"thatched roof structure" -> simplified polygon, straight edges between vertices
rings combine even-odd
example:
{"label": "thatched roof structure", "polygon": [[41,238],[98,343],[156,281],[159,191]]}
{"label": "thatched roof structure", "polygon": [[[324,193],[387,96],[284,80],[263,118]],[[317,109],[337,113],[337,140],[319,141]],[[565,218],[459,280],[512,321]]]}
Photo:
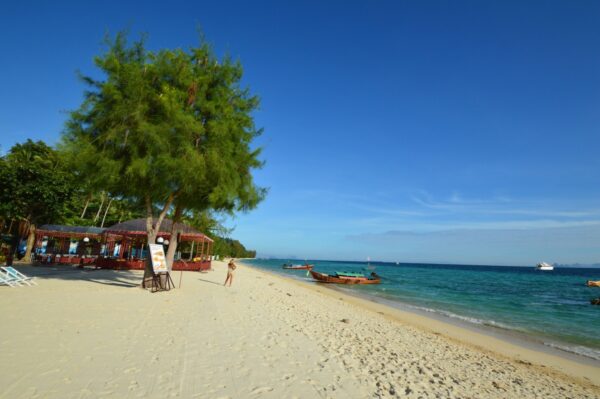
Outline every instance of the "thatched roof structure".
{"label": "thatched roof structure", "polygon": [[105,230],[104,228],[100,228],[92,226],[72,226],[60,225],[46,224],[37,228],[36,235],[47,235],[55,237],[96,237],[96,238],[101,236]]}
{"label": "thatched roof structure", "polygon": [[[146,218],[139,218],[126,221],[106,228],[105,233],[108,234],[133,236],[134,235],[147,235],[146,226]],[[194,238],[212,242],[213,240],[192,227],[183,223],[177,223],[176,226],[182,237],[187,239]],[[170,235],[173,224],[172,220],[168,219],[164,219],[161,224],[159,236]]]}

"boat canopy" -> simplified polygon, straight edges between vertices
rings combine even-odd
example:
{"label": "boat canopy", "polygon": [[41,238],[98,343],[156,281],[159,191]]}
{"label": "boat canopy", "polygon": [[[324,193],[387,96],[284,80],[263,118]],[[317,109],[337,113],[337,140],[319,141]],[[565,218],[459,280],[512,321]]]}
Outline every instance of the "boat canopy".
{"label": "boat canopy", "polygon": [[335,275],[340,276],[351,277],[355,277],[359,278],[361,277],[365,277],[363,273],[349,272],[340,271],[336,271],[335,274]]}

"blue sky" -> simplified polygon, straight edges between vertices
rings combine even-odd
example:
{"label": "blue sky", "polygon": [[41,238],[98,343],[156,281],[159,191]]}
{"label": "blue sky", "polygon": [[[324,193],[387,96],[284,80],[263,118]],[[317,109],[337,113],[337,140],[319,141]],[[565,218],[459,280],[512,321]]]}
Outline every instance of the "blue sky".
{"label": "blue sky", "polygon": [[68,110],[78,107],[84,90],[75,73],[95,74],[92,57],[102,51],[102,36],[126,28],[135,36],[146,31],[150,48],[187,47],[196,44],[198,25],[219,54],[230,53],[244,64],[244,81],[263,101],[254,119],[266,131],[256,144],[264,147],[265,168],[256,173],[256,182],[271,189],[268,198],[256,210],[227,222],[236,228],[233,236],[263,256],[339,259],[438,262],[485,264],[529,265],[538,261],[600,263],[600,100],[600,2],[516,1],[512,2],[448,1],[206,2],[170,2],[159,5],[143,2],[24,2],[4,4],[0,19],[0,38],[3,60],[0,64],[0,146],[2,151],[27,138],[57,142]]}

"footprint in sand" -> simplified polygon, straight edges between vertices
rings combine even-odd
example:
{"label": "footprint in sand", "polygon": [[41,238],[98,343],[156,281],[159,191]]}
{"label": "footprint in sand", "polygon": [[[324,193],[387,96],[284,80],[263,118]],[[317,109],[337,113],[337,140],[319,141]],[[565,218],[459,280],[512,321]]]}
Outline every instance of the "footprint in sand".
{"label": "footprint in sand", "polygon": [[266,386],[264,387],[258,387],[254,388],[251,392],[251,394],[259,394],[273,391],[273,388],[271,387]]}
{"label": "footprint in sand", "polygon": [[122,371],[126,374],[133,373],[137,373],[141,370],[140,369],[136,367],[132,367],[124,370]]}
{"label": "footprint in sand", "polygon": [[44,376],[49,374],[56,373],[60,372],[60,369],[56,368],[57,369],[52,369],[44,372],[39,375]]}

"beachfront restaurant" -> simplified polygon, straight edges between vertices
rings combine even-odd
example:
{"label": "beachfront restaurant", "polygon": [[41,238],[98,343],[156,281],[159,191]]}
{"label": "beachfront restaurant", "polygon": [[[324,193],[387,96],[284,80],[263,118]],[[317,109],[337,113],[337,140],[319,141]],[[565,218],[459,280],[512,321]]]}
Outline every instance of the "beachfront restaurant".
{"label": "beachfront restaurant", "polygon": [[[132,269],[143,270],[145,266],[147,251],[146,219],[140,218],[117,224],[107,228],[103,233],[104,240],[101,254],[96,262],[97,267],[113,269]],[[179,242],[173,265],[173,270],[188,270],[192,271],[207,270],[211,268],[211,255],[214,241],[192,227],[182,223],[177,223],[175,227],[179,235]],[[164,245],[166,254],[171,238],[172,221],[164,218],[155,243]]]}
{"label": "beachfront restaurant", "polygon": [[94,263],[100,254],[103,238],[104,229],[90,226],[75,226],[53,225],[47,224],[39,227],[35,232],[35,243],[33,261],[44,264],[69,264],[78,265]]}
{"label": "beachfront restaurant", "polygon": [[[94,227],[46,225],[36,231],[35,260],[42,264],[75,264],[80,265],[94,263],[96,267],[110,269],[130,269],[143,270],[145,266],[147,251],[146,219],[141,218],[127,221],[104,229]],[[213,240],[191,227],[179,222],[175,227],[178,232],[179,242],[173,265],[173,270],[188,270],[192,271],[209,270],[211,266],[211,255],[213,247]],[[171,237],[172,220],[164,219],[155,243],[164,245],[165,254]]]}

